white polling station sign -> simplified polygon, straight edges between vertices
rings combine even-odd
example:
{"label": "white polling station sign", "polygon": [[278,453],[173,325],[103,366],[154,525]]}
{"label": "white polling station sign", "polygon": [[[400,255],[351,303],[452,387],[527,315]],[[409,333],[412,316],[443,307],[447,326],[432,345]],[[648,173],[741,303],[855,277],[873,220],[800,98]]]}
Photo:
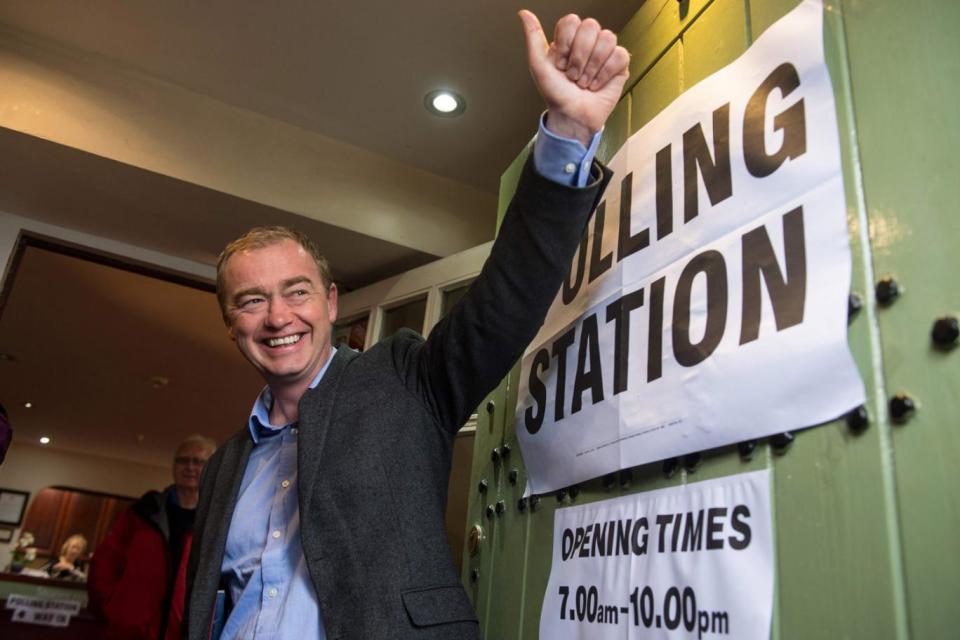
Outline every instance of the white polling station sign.
{"label": "white polling station sign", "polygon": [[768,469],[556,510],[552,567],[541,614],[539,638],[546,640],[618,640],[646,638],[680,639],[722,637],[752,640],[769,639],[773,601],[773,551]]}
{"label": "white polling station sign", "polygon": [[626,467],[826,422],[864,402],[864,388],[845,341],[851,264],[834,100],[822,45],[822,6],[820,0],[805,0],[769,29],[736,61],[688,90],[628,140],[610,163],[615,178],[591,219],[568,276],[539,333],[524,355],[515,421],[532,492],[541,494]]}
{"label": "white polling station sign", "polygon": [[12,610],[11,620],[15,622],[57,627],[64,627],[68,626],[72,617],[78,613],[81,607],[80,602],[73,600],[66,600],[27,596],[16,594],[9,594],[6,599],[6,608]]}

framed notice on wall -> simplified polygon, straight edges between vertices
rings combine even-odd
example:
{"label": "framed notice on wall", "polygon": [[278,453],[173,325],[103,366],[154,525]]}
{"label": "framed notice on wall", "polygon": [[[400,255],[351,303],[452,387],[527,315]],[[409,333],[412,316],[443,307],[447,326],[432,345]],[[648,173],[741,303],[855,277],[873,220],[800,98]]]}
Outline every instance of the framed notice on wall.
{"label": "framed notice on wall", "polygon": [[19,526],[23,517],[29,496],[29,492],[0,488],[0,525],[4,525]]}

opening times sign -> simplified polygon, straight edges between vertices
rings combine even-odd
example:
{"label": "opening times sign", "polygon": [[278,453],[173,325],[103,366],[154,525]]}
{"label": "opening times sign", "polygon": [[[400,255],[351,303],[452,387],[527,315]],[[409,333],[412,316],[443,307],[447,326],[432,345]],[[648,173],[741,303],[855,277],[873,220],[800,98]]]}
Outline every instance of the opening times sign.
{"label": "opening times sign", "polygon": [[524,356],[515,418],[532,493],[544,493],[627,467],[825,422],[864,402],[863,386],[846,344],[847,301],[851,268],[835,106],[822,46],[821,0],[807,0],[767,30],[737,61],[688,90],[626,142],[609,164],[615,176],[590,221],[567,278],[540,331]]}
{"label": "opening times sign", "polygon": [[540,638],[554,640],[623,640],[627,638],[736,638],[740,640],[759,640],[769,638],[773,601],[773,560],[768,470],[755,472],[556,510],[552,567],[541,613]]}

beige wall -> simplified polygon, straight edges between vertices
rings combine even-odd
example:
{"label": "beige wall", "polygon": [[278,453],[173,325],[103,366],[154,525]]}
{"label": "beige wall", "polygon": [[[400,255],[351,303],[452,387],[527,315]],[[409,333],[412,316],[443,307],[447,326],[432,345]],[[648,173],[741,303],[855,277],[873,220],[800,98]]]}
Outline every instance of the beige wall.
{"label": "beige wall", "polygon": [[[162,488],[172,482],[171,469],[141,464],[103,457],[67,452],[19,441],[15,429],[13,443],[0,470],[0,488],[29,491],[31,499],[42,488],[57,485],[134,497],[140,496],[148,490]],[[0,544],[0,566],[5,566],[9,560],[12,544]],[[19,537],[19,529],[15,532],[14,539]]]}

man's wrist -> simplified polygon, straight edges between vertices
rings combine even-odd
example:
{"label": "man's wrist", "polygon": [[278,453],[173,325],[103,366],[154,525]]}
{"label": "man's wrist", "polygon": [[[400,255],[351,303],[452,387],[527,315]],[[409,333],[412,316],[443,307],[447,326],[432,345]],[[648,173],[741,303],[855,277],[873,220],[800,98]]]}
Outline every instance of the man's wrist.
{"label": "man's wrist", "polygon": [[549,132],[559,137],[571,139],[579,141],[585,148],[590,146],[590,144],[597,132],[592,130],[578,121],[568,117],[559,112],[548,110],[544,116],[543,120],[544,126]]}
{"label": "man's wrist", "polygon": [[585,145],[575,138],[561,137],[546,127],[544,121],[546,114],[540,118],[539,132],[535,140],[533,152],[535,167],[540,174],[557,183],[575,187],[584,187],[589,179],[591,166],[600,140],[601,132],[597,132]]}

